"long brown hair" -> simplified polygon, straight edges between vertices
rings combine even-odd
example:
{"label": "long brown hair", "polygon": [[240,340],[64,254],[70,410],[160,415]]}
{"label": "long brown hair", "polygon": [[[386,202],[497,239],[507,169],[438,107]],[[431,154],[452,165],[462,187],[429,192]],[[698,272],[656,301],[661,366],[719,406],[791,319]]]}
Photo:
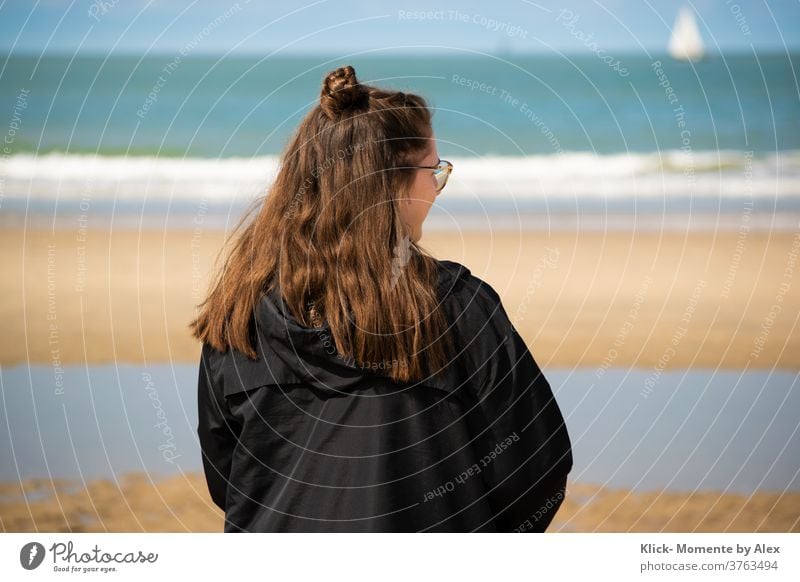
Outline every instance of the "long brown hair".
{"label": "long brown hair", "polygon": [[360,84],[352,66],[343,66],[325,76],[318,104],[306,115],[281,156],[276,180],[251,212],[259,211],[253,221],[240,220],[229,250],[191,327],[194,336],[221,351],[233,348],[256,360],[254,318],[260,297],[277,285],[290,312],[303,326],[316,327],[325,319],[338,354],[371,369],[384,369],[395,381],[417,381],[445,366],[449,341],[437,299],[438,268],[435,260],[410,239],[400,219],[398,200],[409,192],[414,179],[412,165],[418,164],[432,137],[431,112],[422,96]]}

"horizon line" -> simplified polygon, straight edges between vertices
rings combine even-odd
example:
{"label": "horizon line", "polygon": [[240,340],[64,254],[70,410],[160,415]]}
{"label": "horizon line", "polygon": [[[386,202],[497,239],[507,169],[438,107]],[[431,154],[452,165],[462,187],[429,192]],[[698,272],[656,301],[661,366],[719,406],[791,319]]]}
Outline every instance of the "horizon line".
{"label": "horizon line", "polygon": [[[359,55],[347,54],[348,58],[424,57],[429,56],[463,58],[472,57],[481,52],[486,56],[495,56],[506,57],[511,56],[542,57],[577,56],[596,57],[592,51],[576,50],[562,50],[558,52],[536,50],[530,51],[514,50],[492,51],[478,51],[473,49],[469,53],[442,51],[411,51],[407,53],[396,51],[377,54],[373,51]],[[751,46],[751,51],[746,46],[706,52],[707,57],[745,54],[750,56],[753,52],[763,55],[771,55],[800,54],[800,45],[796,47],[770,47],[760,48]],[[15,56],[31,56],[36,57],[47,56],[70,57],[77,56],[105,57],[110,53],[91,49],[72,52],[61,50],[34,51],[26,49],[12,51],[0,49],[0,54],[6,57]],[[232,57],[253,57],[264,56],[273,50],[260,51],[195,51],[182,58],[227,56]],[[339,53],[329,53],[314,51],[289,51],[276,53],[271,57],[318,58],[345,57]],[[616,54],[623,56],[648,56],[644,49],[621,49]],[[173,51],[160,50],[147,53],[147,57],[174,57],[181,49]],[[112,56],[141,57],[144,51],[118,50],[112,53]],[[669,55],[667,48],[652,49],[648,52],[657,55]]]}

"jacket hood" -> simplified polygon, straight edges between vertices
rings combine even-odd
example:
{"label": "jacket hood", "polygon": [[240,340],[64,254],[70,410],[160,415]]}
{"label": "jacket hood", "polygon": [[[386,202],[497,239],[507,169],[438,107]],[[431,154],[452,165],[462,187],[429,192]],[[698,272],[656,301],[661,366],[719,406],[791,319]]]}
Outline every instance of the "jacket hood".
{"label": "jacket hood", "polygon": [[[346,358],[336,352],[331,332],[327,324],[319,328],[307,328],[297,321],[287,308],[277,286],[262,296],[258,309],[256,323],[259,355],[266,361],[270,376],[278,383],[302,383],[323,391],[343,392],[367,378],[386,377],[383,371],[359,365],[354,360]],[[441,301],[457,287],[459,281],[470,277],[470,271],[462,265],[448,261],[437,261],[439,268],[437,291]]]}

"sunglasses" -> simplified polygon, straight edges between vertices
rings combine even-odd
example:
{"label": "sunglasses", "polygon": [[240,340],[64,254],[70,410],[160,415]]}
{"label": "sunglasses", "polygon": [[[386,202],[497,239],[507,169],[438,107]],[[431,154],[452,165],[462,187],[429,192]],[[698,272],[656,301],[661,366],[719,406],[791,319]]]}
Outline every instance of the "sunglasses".
{"label": "sunglasses", "polygon": [[409,168],[422,169],[433,169],[434,173],[433,174],[437,183],[436,193],[438,194],[444,188],[453,169],[453,164],[449,161],[439,159],[437,166],[408,166]]}

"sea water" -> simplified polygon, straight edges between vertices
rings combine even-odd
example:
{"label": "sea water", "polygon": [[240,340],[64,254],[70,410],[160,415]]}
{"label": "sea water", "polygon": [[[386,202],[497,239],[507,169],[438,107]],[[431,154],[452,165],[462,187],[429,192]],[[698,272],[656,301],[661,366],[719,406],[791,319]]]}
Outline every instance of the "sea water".
{"label": "sea water", "polygon": [[[624,77],[593,56],[489,56],[439,55],[435,59],[360,55],[349,59],[363,81],[423,94],[431,107],[439,155],[455,163],[451,181],[432,209],[431,227],[565,227],[605,228],[604,217],[630,226],[634,214],[642,227],[738,228],[741,213],[751,214],[754,228],[796,228],[800,211],[800,90],[795,69],[799,54],[718,54],[700,63],[677,63],[664,55],[620,54],[627,73]],[[129,57],[111,54],[101,57],[11,56],[1,62],[0,100],[14,107],[15,131],[0,164],[3,191],[2,224],[73,228],[79,218],[91,226],[129,227],[164,228],[189,226],[202,213],[207,227],[231,227],[248,203],[266,193],[279,168],[279,157],[299,122],[317,103],[322,77],[337,64],[326,57],[189,57],[174,65],[172,55]]]}

